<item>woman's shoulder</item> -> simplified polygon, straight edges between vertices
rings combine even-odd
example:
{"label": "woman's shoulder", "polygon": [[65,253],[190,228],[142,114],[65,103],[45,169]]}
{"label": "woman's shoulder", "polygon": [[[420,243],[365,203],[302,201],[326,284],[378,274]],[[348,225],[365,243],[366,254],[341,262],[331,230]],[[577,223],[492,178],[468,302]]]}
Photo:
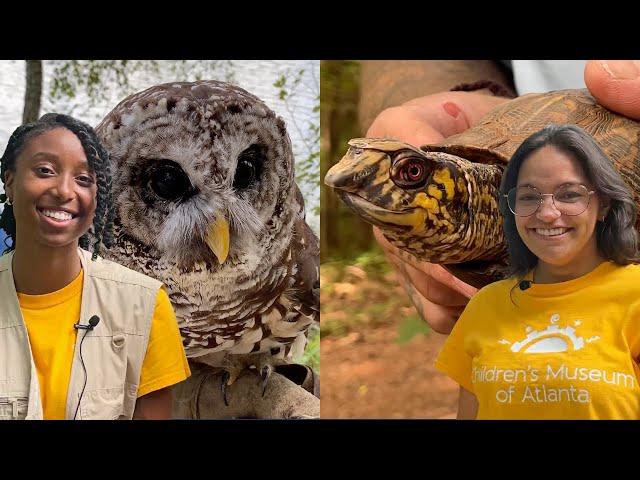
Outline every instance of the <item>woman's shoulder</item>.
{"label": "woman's shoulder", "polygon": [[640,279],[640,264],[634,263],[626,265],[619,265],[613,264],[613,269],[617,275],[623,276],[631,278],[635,278]]}
{"label": "woman's shoulder", "polygon": [[517,285],[517,279],[514,277],[508,277],[508,278],[491,283],[481,288],[472,298],[490,299],[494,298],[498,296],[502,297],[506,292],[507,296],[513,288]]}
{"label": "woman's shoulder", "polygon": [[626,265],[621,265],[611,261],[605,262],[590,274],[590,281],[601,286],[606,285],[610,287],[615,286],[625,286],[634,290],[640,290],[640,264],[633,263]]}
{"label": "woman's shoulder", "polygon": [[486,310],[488,308],[493,310],[495,306],[504,302],[511,298],[513,288],[517,286],[517,280],[513,276],[505,279],[491,283],[483,287],[474,294],[470,299],[465,309],[467,313]]}
{"label": "woman's shoulder", "polygon": [[601,287],[605,286],[610,289],[612,288],[620,291],[620,293],[627,293],[640,296],[640,264],[617,265],[611,261],[608,274],[600,281]]}
{"label": "woman's shoulder", "polygon": [[136,271],[117,263],[99,256],[94,261],[92,258],[92,253],[82,249],[79,249],[85,260],[86,268],[86,274],[90,276],[97,277],[106,280],[115,281],[124,284],[133,284],[156,290],[160,288],[162,282],[144,274]]}

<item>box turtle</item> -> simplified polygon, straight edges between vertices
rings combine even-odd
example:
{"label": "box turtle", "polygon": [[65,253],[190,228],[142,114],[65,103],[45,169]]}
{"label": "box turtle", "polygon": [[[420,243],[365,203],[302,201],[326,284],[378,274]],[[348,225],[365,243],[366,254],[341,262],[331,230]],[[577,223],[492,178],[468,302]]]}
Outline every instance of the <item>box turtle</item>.
{"label": "box turtle", "polygon": [[599,105],[587,90],[562,90],[541,94],[530,94],[505,102],[491,111],[475,126],[436,145],[426,145],[419,148],[391,139],[360,138],[351,140],[346,155],[326,174],[325,183],[334,189],[343,201],[364,220],[380,228],[390,242],[421,260],[441,264],[459,278],[479,288],[508,275],[508,261],[498,200],[498,191],[503,170],[514,152],[526,138],[550,124],[576,124],[592,135],[632,189],[637,202],[640,188],[640,123],[614,113]]}

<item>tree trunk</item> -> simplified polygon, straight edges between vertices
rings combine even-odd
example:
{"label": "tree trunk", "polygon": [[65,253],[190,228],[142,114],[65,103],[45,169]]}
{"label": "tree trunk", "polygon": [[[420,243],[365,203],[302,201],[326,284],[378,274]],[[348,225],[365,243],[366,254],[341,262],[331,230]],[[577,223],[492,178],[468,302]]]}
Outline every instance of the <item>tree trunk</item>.
{"label": "tree trunk", "polygon": [[[320,113],[321,117],[321,133],[320,140],[321,144],[320,159],[320,227],[320,246],[321,262],[324,262],[329,252],[329,234],[334,226],[331,215],[336,212],[329,208],[328,202],[333,198],[332,193],[324,183],[324,177],[331,166],[330,162],[331,142],[331,127],[330,123],[333,106],[333,95],[325,87],[323,103]],[[326,62],[321,63],[322,74],[327,75],[326,70]]]}
{"label": "tree trunk", "polygon": [[36,121],[39,117],[42,92],[42,60],[26,60],[26,84],[25,99],[23,115],[23,124]]}

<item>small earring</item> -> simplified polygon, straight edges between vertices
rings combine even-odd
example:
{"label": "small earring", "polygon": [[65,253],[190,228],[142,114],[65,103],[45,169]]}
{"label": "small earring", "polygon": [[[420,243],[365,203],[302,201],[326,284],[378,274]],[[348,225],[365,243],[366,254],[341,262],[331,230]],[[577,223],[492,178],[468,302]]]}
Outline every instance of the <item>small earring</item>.
{"label": "small earring", "polygon": [[6,203],[7,206],[11,206],[13,205],[11,199],[7,198]]}
{"label": "small earring", "polygon": [[604,222],[605,220],[606,215],[603,215],[601,221]]}

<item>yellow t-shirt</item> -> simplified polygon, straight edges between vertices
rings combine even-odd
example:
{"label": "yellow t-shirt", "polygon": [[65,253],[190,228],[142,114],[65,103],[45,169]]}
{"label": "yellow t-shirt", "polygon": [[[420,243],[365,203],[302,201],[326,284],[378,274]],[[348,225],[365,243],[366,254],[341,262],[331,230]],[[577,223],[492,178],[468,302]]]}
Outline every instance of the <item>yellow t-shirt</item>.
{"label": "yellow t-shirt", "polygon": [[[73,325],[78,322],[80,314],[83,274],[82,270],[76,279],[60,290],[45,295],[29,295],[18,293],[19,303],[27,329],[40,384],[44,415],[44,419],[65,419],[65,414],[68,386],[70,377],[77,332]],[[184,351],[174,312],[166,292],[160,288],[157,296],[148,345],[142,367],[138,393],[138,397],[185,380],[191,374]]]}
{"label": "yellow t-shirt", "polygon": [[478,403],[477,419],[640,419],[640,398],[638,358],[640,354],[640,265],[619,266],[611,262],[604,262],[591,272],[580,278],[556,284],[534,284],[522,292],[512,278],[486,286],[473,296],[451,333],[436,361],[436,366],[477,397]]}

